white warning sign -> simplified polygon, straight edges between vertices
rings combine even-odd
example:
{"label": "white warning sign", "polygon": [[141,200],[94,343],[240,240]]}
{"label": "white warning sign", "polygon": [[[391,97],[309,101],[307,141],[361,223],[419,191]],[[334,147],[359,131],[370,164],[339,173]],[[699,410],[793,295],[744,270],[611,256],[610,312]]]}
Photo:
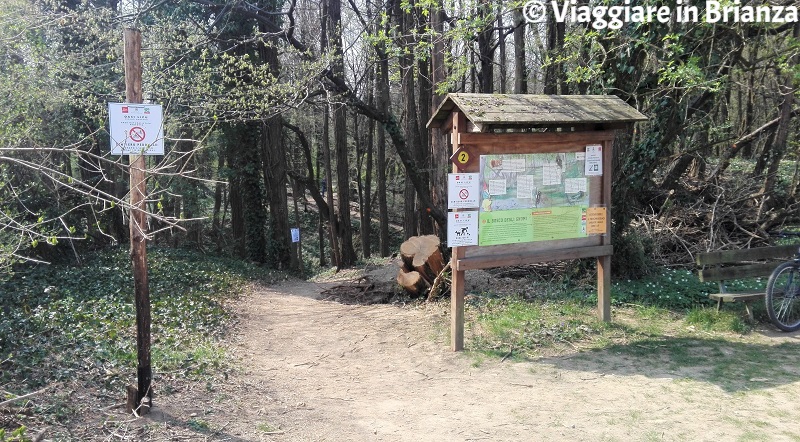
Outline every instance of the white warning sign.
{"label": "white warning sign", "polygon": [[149,155],[164,155],[163,117],[161,105],[149,104],[109,103],[109,119],[111,142],[111,155],[135,155],[140,154]]}
{"label": "white warning sign", "polygon": [[448,212],[448,222],[447,226],[448,232],[448,247],[470,246],[478,244],[478,227],[479,211],[465,211],[461,212]]}
{"label": "white warning sign", "polygon": [[587,145],[585,153],[585,176],[603,176],[603,158],[602,145]]}
{"label": "white warning sign", "polygon": [[448,209],[467,209],[479,207],[479,196],[480,188],[479,181],[480,173],[450,173],[448,176]]}

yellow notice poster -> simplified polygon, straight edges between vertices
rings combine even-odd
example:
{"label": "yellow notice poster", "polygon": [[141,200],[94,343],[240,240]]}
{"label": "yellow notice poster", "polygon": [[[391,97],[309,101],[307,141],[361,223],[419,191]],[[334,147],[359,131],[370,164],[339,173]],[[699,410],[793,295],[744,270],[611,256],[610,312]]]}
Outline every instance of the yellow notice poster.
{"label": "yellow notice poster", "polygon": [[605,207],[591,207],[586,209],[587,222],[586,225],[586,235],[607,234],[607,211]]}

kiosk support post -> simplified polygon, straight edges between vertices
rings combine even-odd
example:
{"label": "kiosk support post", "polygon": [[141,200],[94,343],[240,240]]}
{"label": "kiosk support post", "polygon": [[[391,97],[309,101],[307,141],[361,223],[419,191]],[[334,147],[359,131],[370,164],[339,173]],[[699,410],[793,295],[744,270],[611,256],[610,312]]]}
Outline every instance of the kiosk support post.
{"label": "kiosk support post", "polygon": [[[455,247],[452,249],[451,264],[452,273],[451,296],[451,349],[454,351],[460,351],[464,349],[465,295],[465,270],[458,270],[458,260],[465,256],[465,251],[463,247]],[[459,135],[462,129],[466,127],[466,119],[461,111],[452,113],[452,129],[451,134],[452,154],[458,149]],[[458,167],[454,165],[452,169],[454,173],[459,172]]]}
{"label": "kiosk support post", "polygon": [[[602,321],[607,322],[611,322],[611,308],[610,304],[611,294],[611,255],[597,257],[597,264],[598,318]],[[611,213],[611,190],[613,170],[613,140],[607,140],[602,143],[603,147],[603,161],[605,168],[602,180],[602,185],[603,201],[607,203],[608,213]],[[607,215],[605,231],[608,233],[602,237],[602,245],[611,244],[611,217]]]}

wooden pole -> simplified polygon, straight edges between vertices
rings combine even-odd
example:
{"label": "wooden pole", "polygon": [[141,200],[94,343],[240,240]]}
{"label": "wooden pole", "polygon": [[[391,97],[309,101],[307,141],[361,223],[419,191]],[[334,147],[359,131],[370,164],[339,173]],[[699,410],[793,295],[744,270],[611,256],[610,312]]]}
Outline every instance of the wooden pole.
{"label": "wooden pole", "polygon": [[[465,271],[457,269],[458,260],[465,257],[465,249],[462,247],[455,247],[452,249],[451,262],[452,279],[451,288],[451,349],[454,351],[460,351],[464,349],[465,296]],[[452,152],[455,153],[458,148],[459,138],[459,133],[466,130],[466,120],[463,113],[459,112],[452,113]],[[452,170],[455,174],[459,172],[458,167],[454,165]]]}
{"label": "wooden pole", "polygon": [[[611,321],[611,255],[603,256],[597,258],[597,272],[598,316],[601,321],[607,322]],[[602,245],[611,245],[611,188],[613,169],[613,157],[612,152],[613,140],[607,140],[602,143],[603,149],[602,157],[603,165],[602,190],[603,195],[602,200],[607,209],[606,224],[606,233],[602,238]]]}
{"label": "wooden pole", "polygon": [[[135,403],[137,414],[146,414],[152,405],[151,383],[152,379],[151,358],[151,319],[146,250],[146,221],[145,206],[146,186],[145,157],[141,151],[137,154],[129,155],[130,171],[130,249],[134,279],[137,335],[137,384]],[[141,33],[138,29],[126,28],[124,32],[124,62],[126,97],[127,103],[142,103]],[[132,395],[133,390],[129,388],[127,394]],[[128,405],[132,402],[129,396]]]}

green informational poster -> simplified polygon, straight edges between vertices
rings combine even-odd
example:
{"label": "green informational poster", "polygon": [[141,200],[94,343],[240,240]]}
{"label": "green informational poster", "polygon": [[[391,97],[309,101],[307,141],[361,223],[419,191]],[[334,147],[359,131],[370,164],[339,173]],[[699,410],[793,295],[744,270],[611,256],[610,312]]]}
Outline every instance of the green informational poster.
{"label": "green informational poster", "polygon": [[589,184],[585,172],[585,152],[573,153],[484,155],[480,157],[480,186],[479,245],[483,246],[586,237],[586,216],[589,203]]}

